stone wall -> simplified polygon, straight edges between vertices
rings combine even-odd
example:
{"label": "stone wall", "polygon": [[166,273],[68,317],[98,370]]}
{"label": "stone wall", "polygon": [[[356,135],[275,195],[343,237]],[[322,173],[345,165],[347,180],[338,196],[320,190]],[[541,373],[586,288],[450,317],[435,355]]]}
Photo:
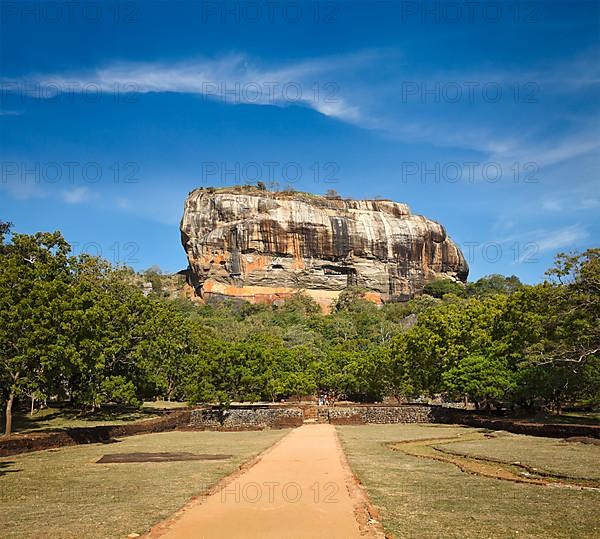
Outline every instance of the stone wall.
{"label": "stone wall", "polygon": [[[258,430],[268,428],[293,428],[302,425],[305,418],[304,408],[317,408],[313,405],[301,405],[295,406],[282,405],[268,406],[242,406],[223,411],[216,408],[208,408],[170,412],[163,417],[124,425],[69,429],[61,432],[18,434],[0,439],[0,457],[40,450],[80,444],[106,442],[118,437],[188,428],[211,430]],[[387,424],[412,423],[433,423],[460,424],[473,427],[507,431],[519,434],[559,438],[581,437],[600,438],[600,426],[591,425],[534,423],[514,419],[479,415],[475,412],[438,406],[416,405],[387,406],[377,405],[352,405],[348,406],[319,406],[317,410],[317,422],[341,425],[361,425],[371,423]],[[305,417],[314,421],[314,409]]]}
{"label": "stone wall", "polygon": [[319,411],[320,421],[340,425],[359,425],[371,423],[387,424],[402,423],[429,423],[460,424],[477,428],[485,428],[493,430],[503,430],[519,434],[558,438],[583,437],[600,438],[600,426],[572,424],[533,423],[522,420],[481,415],[477,412],[439,406],[417,405],[385,406],[356,405],[356,406],[323,407]]}
{"label": "stone wall", "polygon": [[437,422],[459,424],[479,428],[485,428],[493,430],[503,430],[518,434],[557,438],[585,437],[594,438],[600,438],[600,426],[596,425],[568,424],[546,423],[534,423],[522,420],[515,419],[480,415],[475,412],[457,409],[443,408],[444,412],[439,415]]}
{"label": "stone wall", "polygon": [[292,428],[302,425],[304,418],[302,409],[295,407],[250,407],[246,408],[231,408],[227,410],[222,410],[215,408],[198,409],[192,410],[190,418],[190,427],[203,429],[226,430],[254,430],[268,428]]}
{"label": "stone wall", "polygon": [[420,405],[408,406],[365,406],[333,407],[327,408],[327,422],[340,425],[347,424],[353,425],[371,423],[387,424],[402,423],[430,423],[439,422],[443,413],[443,409]]}

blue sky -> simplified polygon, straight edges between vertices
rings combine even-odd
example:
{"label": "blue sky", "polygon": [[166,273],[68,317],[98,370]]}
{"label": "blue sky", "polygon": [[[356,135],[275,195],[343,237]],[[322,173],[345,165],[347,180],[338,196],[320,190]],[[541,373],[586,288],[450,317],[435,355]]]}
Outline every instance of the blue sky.
{"label": "blue sky", "polygon": [[12,221],[19,232],[60,229],[75,248],[141,269],[157,264],[171,272],[187,265],[177,229],[186,193],[198,186],[227,185],[257,178],[319,194],[333,187],[343,195],[358,198],[384,197],[408,203],[413,211],[441,222],[469,258],[472,280],[491,273],[515,274],[528,283],[541,280],[556,252],[598,247],[600,200],[600,3],[595,1],[485,2],[285,2],[75,2],[3,2],[0,17],[0,219]]}

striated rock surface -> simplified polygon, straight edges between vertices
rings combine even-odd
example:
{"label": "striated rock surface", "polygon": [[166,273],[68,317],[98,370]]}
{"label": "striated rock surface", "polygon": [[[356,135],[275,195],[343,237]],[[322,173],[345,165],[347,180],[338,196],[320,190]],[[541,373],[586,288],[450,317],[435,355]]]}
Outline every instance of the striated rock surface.
{"label": "striated rock surface", "polygon": [[189,261],[188,279],[198,295],[206,300],[221,298],[237,298],[257,303],[273,303],[303,289],[327,309],[343,289],[352,284],[369,289],[367,297],[377,303],[407,299],[421,293],[426,283],[438,278],[449,278],[464,282],[468,274],[468,267],[461,251],[450,239],[442,225],[419,215],[412,214],[407,205],[386,200],[355,200],[327,198],[303,193],[272,193],[248,187],[228,189],[196,189],[187,196],[181,226],[182,242]]}

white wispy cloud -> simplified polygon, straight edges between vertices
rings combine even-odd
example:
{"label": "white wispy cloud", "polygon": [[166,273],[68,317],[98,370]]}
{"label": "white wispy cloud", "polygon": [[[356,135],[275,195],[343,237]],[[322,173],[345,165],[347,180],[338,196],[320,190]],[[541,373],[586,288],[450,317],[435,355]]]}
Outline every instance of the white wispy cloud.
{"label": "white wispy cloud", "polygon": [[596,198],[587,198],[583,200],[582,200],[579,205],[581,209],[592,209],[599,208],[600,206],[600,199]]}
{"label": "white wispy cloud", "polygon": [[129,209],[131,206],[129,199],[122,197],[117,197],[115,201],[118,208],[124,210]]}
{"label": "white wispy cloud", "polygon": [[88,188],[84,187],[78,187],[73,189],[62,191],[62,197],[63,201],[69,204],[80,204],[88,201],[93,198],[93,194]]}
{"label": "white wispy cloud", "polygon": [[[57,85],[95,85],[112,95],[117,87],[124,93],[173,93],[190,94],[228,105],[282,106],[301,105],[326,116],[377,132],[386,137],[404,142],[429,144],[435,147],[456,148],[478,152],[484,161],[495,161],[508,168],[511,164],[533,162],[539,167],[550,166],[600,150],[599,120],[591,116],[565,119],[566,111],[558,112],[557,121],[567,122],[570,128],[558,130],[545,125],[537,119],[524,129],[522,118],[512,119],[510,115],[488,115],[491,109],[469,116],[469,107],[447,103],[443,110],[435,106],[413,109],[401,99],[401,85],[408,81],[466,81],[497,82],[505,85],[505,92],[513,82],[536,81],[547,92],[573,92],[577,89],[590,89],[600,84],[600,69],[597,64],[598,50],[594,49],[551,65],[536,66],[528,70],[437,72],[406,63],[400,51],[379,49],[334,56],[328,56],[270,64],[244,54],[231,54],[210,58],[198,58],[179,61],[114,62],[92,70],[68,73],[32,75],[25,80],[4,82],[36,82]],[[502,104],[510,102],[510,96],[506,96]]]}
{"label": "white wispy cloud", "polygon": [[494,70],[490,69],[441,71],[430,73],[429,81],[479,81],[481,86],[487,83],[499,83],[508,88],[510,96],[529,100],[534,99],[540,101],[547,96],[548,91],[560,93],[578,90],[594,89],[600,87],[600,47],[593,47],[581,51],[572,56],[559,59],[550,64],[546,59],[542,64],[516,68],[505,67],[500,70]]}
{"label": "white wispy cloud", "polygon": [[489,243],[491,243],[499,245],[508,251],[516,249],[529,254],[526,256],[521,256],[514,260],[513,263],[520,263],[529,261],[537,254],[548,252],[556,252],[560,250],[576,250],[585,241],[590,237],[588,230],[580,224],[572,224],[556,228],[544,228],[515,230],[513,234],[495,239]]}
{"label": "white wispy cloud", "polygon": [[580,225],[576,224],[577,225],[572,225],[556,230],[549,231],[542,234],[538,237],[534,243],[538,246],[539,252],[550,251],[554,251],[567,248],[575,248],[576,245],[589,237],[587,230]]}
{"label": "white wispy cloud", "polygon": [[313,109],[324,115],[351,122],[358,122],[360,118],[359,107],[348,102],[339,88],[340,71],[351,71],[355,73],[367,64],[374,53],[367,52],[339,57],[325,57],[273,67],[264,66],[242,54],[233,54],[217,58],[189,60],[175,63],[157,62],[118,62],[91,71],[61,74],[48,74],[29,76],[28,81],[59,88],[84,87],[94,87],[111,94],[120,89],[124,94],[169,93],[196,94],[207,100],[217,101],[231,105],[271,105],[281,107],[292,105],[302,105]]}
{"label": "white wispy cloud", "polygon": [[597,127],[589,128],[585,127],[574,133],[567,134],[555,140],[547,140],[540,136],[536,137],[514,137],[502,151],[492,152],[491,158],[498,161],[507,163],[510,161],[522,163],[533,162],[539,167],[550,166],[584,155],[600,151],[600,131]]}
{"label": "white wispy cloud", "polygon": [[[549,198],[542,201],[541,205],[542,209],[552,212],[561,212],[565,214],[577,214],[583,211],[600,208],[600,199],[592,196],[586,196],[581,189],[575,192],[558,192],[554,193],[554,198]],[[594,192],[590,187],[590,194]],[[597,192],[597,184],[596,189]]]}
{"label": "white wispy cloud", "polygon": [[547,199],[549,200],[544,200],[542,203],[542,208],[549,211],[559,211],[562,209],[562,205],[560,201],[551,199],[553,200]]}
{"label": "white wispy cloud", "polygon": [[24,182],[17,179],[7,179],[5,176],[0,183],[0,188],[6,191],[14,198],[18,200],[27,200],[37,198],[43,198],[49,194],[42,189],[40,185],[34,181],[26,181]]}

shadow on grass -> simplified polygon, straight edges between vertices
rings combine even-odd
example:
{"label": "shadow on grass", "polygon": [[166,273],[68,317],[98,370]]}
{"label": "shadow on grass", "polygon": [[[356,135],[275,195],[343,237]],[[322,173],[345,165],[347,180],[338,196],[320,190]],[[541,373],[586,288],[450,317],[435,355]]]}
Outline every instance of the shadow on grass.
{"label": "shadow on grass", "polygon": [[38,410],[32,415],[23,411],[15,413],[13,417],[13,433],[42,432],[61,432],[72,428],[94,426],[95,423],[111,423],[120,424],[134,422],[155,415],[154,411],[136,409],[106,408],[92,412],[79,409],[59,406]]}
{"label": "shadow on grass", "polygon": [[573,425],[600,425],[600,418],[598,413],[566,413],[562,415],[546,414],[539,414],[531,416],[524,416],[516,417],[515,420],[533,423],[558,424]]}
{"label": "shadow on grass", "polygon": [[0,463],[0,477],[8,473],[16,473],[22,471],[19,469],[6,469],[15,464],[15,462],[13,461],[3,461],[1,462]]}

